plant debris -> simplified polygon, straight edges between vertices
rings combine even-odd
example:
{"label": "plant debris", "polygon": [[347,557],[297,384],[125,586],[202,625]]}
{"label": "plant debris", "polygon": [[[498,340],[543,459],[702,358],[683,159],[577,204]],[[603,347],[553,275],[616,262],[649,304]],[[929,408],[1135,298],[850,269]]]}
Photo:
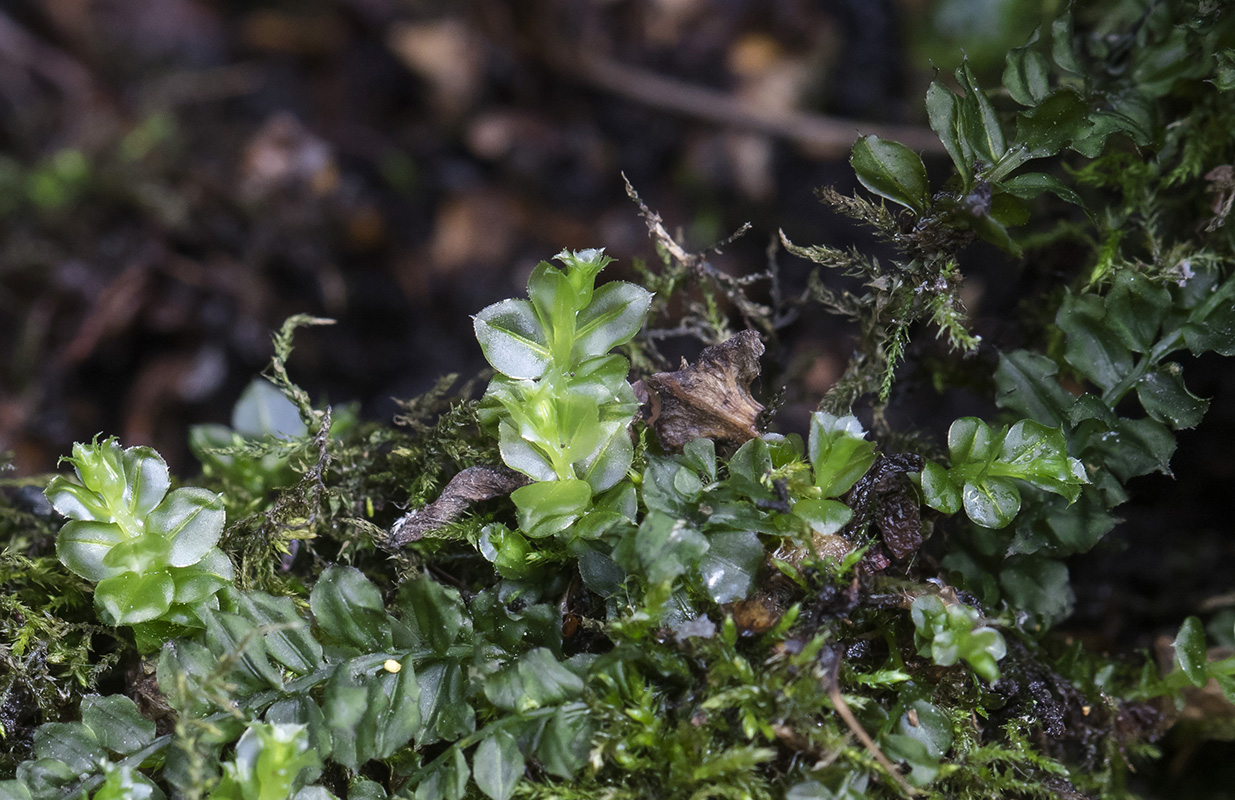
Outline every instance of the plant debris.
{"label": "plant debris", "polygon": [[694,365],[688,365],[684,358],[679,371],[657,373],[644,379],[648,400],[647,424],[654,429],[663,447],[668,451],[677,452],[693,439],[704,438],[732,445],[739,445],[760,435],[756,423],[765,407],[751,396],[750,383],[760,375],[759,358],[765,351],[758,332],[747,330],[719,344],[705,348]]}

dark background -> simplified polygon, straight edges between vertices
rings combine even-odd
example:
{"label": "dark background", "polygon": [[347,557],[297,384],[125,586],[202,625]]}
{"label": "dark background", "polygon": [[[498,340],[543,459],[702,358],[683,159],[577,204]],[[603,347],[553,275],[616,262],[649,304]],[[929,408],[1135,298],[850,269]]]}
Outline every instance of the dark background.
{"label": "dark background", "polygon": [[[605,247],[617,260],[609,277],[629,277],[633,259],[656,260],[643,222],[623,189],[623,173],[688,248],[703,249],[750,221],[754,229],[711,261],[735,276],[763,270],[778,228],[798,243],[878,248],[861,230],[817,203],[812,192],[823,184],[854,191],[847,146],[855,134],[900,125],[891,135],[921,149],[937,179],[951,168],[924,126],[923,95],[935,64],[947,73],[966,52],[986,85],[996,85],[1006,48],[1021,44],[1055,4],[1020,0],[569,0],[434,2],[427,0],[6,0],[0,6],[0,441],[17,477],[49,472],[74,441],[115,433],[125,445],[153,444],[182,477],[197,471],[185,443],[189,424],[226,421],[240,392],[271,357],[270,334],[291,314],[303,312],[338,319],[337,326],[301,332],[291,364],[292,377],[325,402],[358,401],[363,419],[389,420],[397,398],[415,397],[448,371],[470,377],[484,366],[468,317],[494,300],[521,294],[531,266],[564,248]],[[1214,356],[1185,366],[1191,390],[1215,400],[1202,430],[1181,433],[1174,478],[1139,479],[1121,529],[1072,567],[1079,608],[1071,627],[1099,647],[1144,648],[1229,590],[1235,553],[1228,510],[1235,422],[1231,371]],[[1014,262],[979,245],[965,254],[966,300],[987,348],[968,364],[976,387],[987,387],[997,348],[1022,345],[1015,321],[1082,263]],[[813,310],[787,329],[765,359],[762,398],[789,384],[777,426],[796,430],[846,364],[854,331]],[[910,366],[903,371],[892,408],[893,423],[918,426],[939,442],[952,418],[994,412],[985,393],[938,392]],[[782,252],[775,256],[788,289],[803,287],[808,265]],[[939,352],[928,331],[909,360]]]}

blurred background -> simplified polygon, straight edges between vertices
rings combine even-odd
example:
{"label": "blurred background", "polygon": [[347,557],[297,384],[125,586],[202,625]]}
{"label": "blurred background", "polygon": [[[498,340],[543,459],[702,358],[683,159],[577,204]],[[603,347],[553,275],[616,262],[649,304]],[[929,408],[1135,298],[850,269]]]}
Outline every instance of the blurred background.
{"label": "blurred background", "polygon": [[[822,184],[853,191],[848,147],[859,132],[888,134],[924,151],[932,167],[947,168],[925,123],[922,99],[934,65],[949,71],[965,53],[994,82],[1007,47],[1019,45],[1056,3],[1027,0],[326,0],[5,0],[0,7],[0,442],[19,475],[49,471],[74,442],[101,432],[156,447],[179,473],[195,472],[185,441],[188,424],[227,421],[232,404],[271,356],[270,335],[293,312],[333,317],[339,325],[299,334],[292,376],[325,402],[359,401],[363,418],[388,420],[398,399],[420,394],[447,371],[469,376],[483,367],[468,316],[497,299],[519,294],[532,265],[564,248],[604,247],[617,259],[609,277],[629,276],[633,259],[656,260],[643,223],[624,191],[623,173],[689,249],[707,248],[749,220],[754,228],[712,261],[732,275],[763,270],[778,227],[799,243],[872,244],[859,229],[817,203],[812,192]],[[806,319],[784,352],[770,352],[767,383],[788,369],[803,388],[787,407],[810,409],[843,368],[850,344],[838,323]],[[781,252],[777,257],[788,287],[805,282],[806,264]],[[972,310],[981,314],[982,275],[974,274]]]}
{"label": "blurred background", "polygon": [[[818,186],[854,191],[848,147],[859,132],[890,136],[922,151],[937,185],[952,169],[926,125],[922,99],[936,67],[946,77],[966,53],[983,86],[997,85],[1005,54],[1060,8],[1059,0],[0,0],[0,463],[12,462],[6,479],[51,471],[76,440],[115,433],[125,445],[152,444],[185,479],[198,472],[186,444],[190,424],[227,421],[240,392],[271,358],[270,334],[292,313],[334,317],[337,326],[300,331],[291,376],[323,402],[357,402],[362,419],[389,421],[398,399],[417,396],[450,371],[469,378],[485,366],[468,317],[492,301],[521,294],[531,267],[565,248],[605,247],[616,259],[607,276],[629,278],[636,259],[657,262],[643,221],[624,190],[623,173],[689,250],[706,249],[750,221],[752,230],[711,259],[733,276],[765,270],[778,228],[798,243],[880,250],[865,232],[815,201]],[[1214,400],[1201,431],[1182,431],[1174,475],[1139,478],[1119,536],[1071,564],[1079,598],[1073,629],[1097,646],[1149,647],[1206,598],[1227,592],[1235,546],[1225,502],[1235,471],[1235,376],[1217,356],[1185,364],[1190,389]],[[968,308],[987,347],[966,367],[978,382],[989,381],[998,348],[1020,345],[1010,323],[1047,288],[1061,285],[1088,256],[1078,250],[1070,263],[1016,262],[980,244],[963,255]],[[764,359],[761,400],[790,385],[776,423],[780,430],[796,430],[846,364],[854,331],[816,311],[794,321]],[[965,413],[995,414],[973,394],[936,391],[927,371],[901,376],[891,412],[941,439],[949,421]],[[808,264],[774,252],[787,293],[805,285]],[[906,372],[931,354],[911,353]],[[913,347],[940,347],[926,334]]]}

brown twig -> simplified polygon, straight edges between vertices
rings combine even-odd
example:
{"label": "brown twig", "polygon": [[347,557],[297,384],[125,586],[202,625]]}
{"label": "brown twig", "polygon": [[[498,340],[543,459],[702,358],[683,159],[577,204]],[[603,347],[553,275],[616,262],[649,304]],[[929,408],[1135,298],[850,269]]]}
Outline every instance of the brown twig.
{"label": "brown twig", "polygon": [[553,66],[563,74],[604,90],[668,112],[701,119],[721,125],[788,139],[815,149],[828,156],[838,156],[848,153],[854,142],[864,133],[898,141],[915,150],[941,154],[946,151],[934,131],[918,126],[891,125],[813,114],[796,110],[772,111],[757,108],[730,94],[662,75],[652,71],[620,63],[592,53],[576,52],[570,58],[553,59]]}
{"label": "brown twig", "polygon": [[840,659],[837,660],[830,676],[828,694],[835,710],[852,732],[897,784],[904,796],[913,797],[919,793],[905,781],[903,777],[861,725],[845,701],[839,687],[839,671]]}

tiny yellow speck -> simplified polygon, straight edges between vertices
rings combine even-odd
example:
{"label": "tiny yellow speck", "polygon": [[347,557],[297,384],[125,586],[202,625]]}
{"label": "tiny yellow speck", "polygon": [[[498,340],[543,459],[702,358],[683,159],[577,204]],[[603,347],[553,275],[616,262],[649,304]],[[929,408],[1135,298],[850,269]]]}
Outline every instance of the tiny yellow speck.
{"label": "tiny yellow speck", "polygon": [[388,659],[383,663],[383,668],[388,672],[393,674],[401,671],[402,665],[397,661],[393,659]]}
{"label": "tiny yellow speck", "polygon": [[1092,709],[1091,706],[1085,705],[1081,709],[1084,716],[1088,716],[1091,712]]}

